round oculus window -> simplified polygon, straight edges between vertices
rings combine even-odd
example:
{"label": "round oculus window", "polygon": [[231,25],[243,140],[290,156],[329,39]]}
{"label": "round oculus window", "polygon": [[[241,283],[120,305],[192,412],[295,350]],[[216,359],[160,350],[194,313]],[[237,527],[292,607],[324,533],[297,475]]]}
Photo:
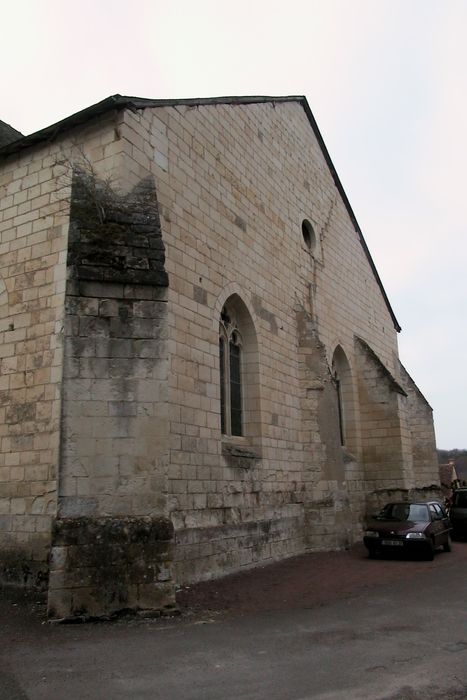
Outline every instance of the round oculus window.
{"label": "round oculus window", "polygon": [[304,242],[308,249],[313,252],[316,246],[316,236],[312,225],[310,221],[305,218],[302,223],[302,234]]}

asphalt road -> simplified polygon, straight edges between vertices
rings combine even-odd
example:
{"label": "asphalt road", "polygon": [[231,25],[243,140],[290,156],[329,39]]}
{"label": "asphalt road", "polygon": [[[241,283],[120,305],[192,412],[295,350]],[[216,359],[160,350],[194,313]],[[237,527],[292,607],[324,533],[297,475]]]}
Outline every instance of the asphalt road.
{"label": "asphalt road", "polygon": [[[0,700],[304,700],[467,700],[467,543],[455,543],[452,554],[438,554],[434,564],[428,561],[425,568],[414,562],[414,575],[376,585],[323,605],[240,615],[196,615],[170,619],[148,620],[125,619],[112,623],[73,625],[51,625],[43,622],[40,608],[35,611],[8,600],[1,601]],[[362,568],[372,563],[362,558]]]}

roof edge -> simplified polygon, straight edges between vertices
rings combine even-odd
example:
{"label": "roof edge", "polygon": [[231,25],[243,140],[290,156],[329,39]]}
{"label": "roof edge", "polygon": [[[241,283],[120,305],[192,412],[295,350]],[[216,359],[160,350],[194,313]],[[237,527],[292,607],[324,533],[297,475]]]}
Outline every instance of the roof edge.
{"label": "roof edge", "polygon": [[127,108],[135,110],[153,107],[180,106],[199,106],[225,104],[253,104],[270,102],[275,103],[297,102],[301,104],[306,114],[337,188],[352,222],[382,295],[396,331],[400,333],[401,329],[390,303],[362,232],[331,158],[305,95],[275,96],[226,96],[206,98],[166,99],[155,99],[126,96],[115,94],[105,99],[28,136],[24,136],[0,148],[0,161],[4,158],[27,148],[43,142],[52,141],[61,133],[71,128],[85,123],[91,119],[110,111]]}
{"label": "roof edge", "polygon": [[113,109],[119,109],[127,106],[127,99],[119,95],[114,95],[63,119],[45,128],[23,137],[1,148],[0,149],[0,160],[39,143],[53,141],[57,135],[75,126],[85,123],[95,116],[98,116]]}
{"label": "roof edge", "polygon": [[0,146],[2,147],[20,139],[24,136],[21,132],[12,126],[8,123],[0,119]]}
{"label": "roof edge", "polygon": [[330,156],[318,126],[307,100],[305,96],[300,99],[319,144],[337,188],[341,196],[348,213],[356,231],[375,278],[380,289],[394,325],[395,330],[399,333],[402,329],[398,322],[390,303],[384,288],[380,277],[358,222]]}
{"label": "roof edge", "polygon": [[0,148],[0,159],[16,153],[24,149],[42,142],[51,141],[61,133],[73,127],[85,123],[94,117],[116,109],[130,108],[135,110],[153,107],[174,106],[197,106],[223,104],[249,104],[271,102],[301,102],[305,100],[304,96],[227,96],[207,98],[161,99],[144,98],[115,94],[97,103],[75,113],[47,127],[26,136],[22,136],[13,142]]}

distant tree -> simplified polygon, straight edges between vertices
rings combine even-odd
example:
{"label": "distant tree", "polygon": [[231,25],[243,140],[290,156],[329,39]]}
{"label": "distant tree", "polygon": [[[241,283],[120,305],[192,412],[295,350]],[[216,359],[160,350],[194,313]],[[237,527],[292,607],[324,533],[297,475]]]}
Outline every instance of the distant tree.
{"label": "distant tree", "polygon": [[467,482],[467,449],[459,449],[455,448],[450,450],[437,450],[438,456],[438,464],[445,464],[452,460],[454,461],[454,465],[460,481]]}

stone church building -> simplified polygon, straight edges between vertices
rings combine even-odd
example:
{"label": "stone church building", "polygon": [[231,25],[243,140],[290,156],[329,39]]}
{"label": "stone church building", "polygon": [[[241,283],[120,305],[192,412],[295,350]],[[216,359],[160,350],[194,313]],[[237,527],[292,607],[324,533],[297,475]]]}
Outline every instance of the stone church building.
{"label": "stone church building", "polygon": [[388,498],[431,495],[439,482],[431,408],[398,359],[397,334],[400,329],[356,219],[305,97],[257,97],[174,100],[149,100],[116,95],[27,137],[0,122],[0,579],[5,583],[48,588],[50,617],[63,618],[108,615],[122,609],[159,610],[174,604],[174,587],[308,551],[346,548],[361,537],[365,516]]}

